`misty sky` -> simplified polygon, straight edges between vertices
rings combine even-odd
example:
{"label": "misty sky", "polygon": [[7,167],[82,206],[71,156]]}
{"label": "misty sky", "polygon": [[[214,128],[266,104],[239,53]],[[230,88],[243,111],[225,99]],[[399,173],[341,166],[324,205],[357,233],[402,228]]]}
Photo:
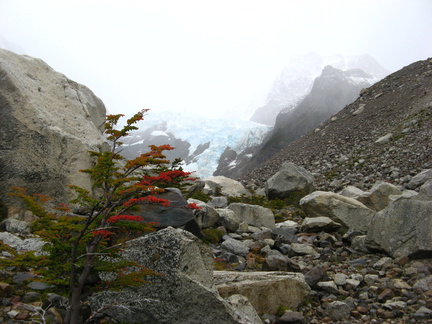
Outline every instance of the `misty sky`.
{"label": "misty sky", "polygon": [[202,111],[214,114],[232,114],[261,104],[275,79],[292,56],[314,51],[324,55],[338,54],[351,55],[370,54],[389,70],[395,71],[409,64],[432,56],[432,0],[325,0],[310,1],[306,0],[232,0],[228,1],[186,0],[121,0],[0,0],[0,44],[18,52],[41,58],[56,70],[93,90],[104,102],[111,113],[132,113],[144,108],[197,112]]}

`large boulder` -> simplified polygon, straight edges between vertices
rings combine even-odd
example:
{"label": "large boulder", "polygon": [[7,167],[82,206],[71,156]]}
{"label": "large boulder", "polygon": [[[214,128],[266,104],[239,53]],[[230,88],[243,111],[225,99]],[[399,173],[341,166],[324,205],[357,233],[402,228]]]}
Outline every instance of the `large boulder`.
{"label": "large boulder", "polygon": [[195,209],[193,213],[197,221],[200,228],[208,228],[212,227],[217,223],[219,219],[219,215],[217,211],[212,207],[206,203],[202,201],[195,199],[188,199],[187,202],[190,203],[195,203],[200,209]]}
{"label": "large boulder", "polygon": [[216,210],[219,215],[219,217],[218,224],[219,224],[224,227],[227,231],[231,232],[235,232],[238,230],[240,223],[241,222],[239,217],[235,214],[235,212],[229,209],[225,208],[218,208]]}
{"label": "large boulder", "polygon": [[241,221],[253,226],[260,227],[265,227],[273,229],[275,228],[275,220],[273,212],[269,209],[261,206],[241,203],[233,203],[228,206],[228,209],[232,210],[237,216]]}
{"label": "large boulder", "polygon": [[211,194],[216,194],[220,193],[226,196],[236,197],[244,195],[249,196],[250,192],[239,182],[235,180],[228,178],[224,176],[213,176],[215,177],[210,177],[204,180],[205,184],[204,190]]}
{"label": "large boulder", "polygon": [[406,188],[410,189],[414,189],[418,188],[423,185],[423,184],[429,180],[432,180],[432,169],[426,169],[421,172],[413,177],[408,183],[406,186]]}
{"label": "large boulder", "polygon": [[277,271],[278,272],[243,272],[215,271],[214,273],[216,286],[221,296],[228,297],[235,294],[239,294],[247,297],[259,314],[276,314],[280,307],[287,307],[294,310],[303,302],[305,297],[309,295],[310,289],[304,278],[303,274]]}
{"label": "large boulder", "polygon": [[375,214],[375,212],[360,202],[353,198],[346,197],[332,192],[316,191],[300,199],[300,206],[309,217],[318,217],[323,216],[328,217],[335,222],[343,225],[350,230],[358,230],[363,232],[367,232],[370,222],[371,217]]}
{"label": "large boulder", "polygon": [[315,188],[313,183],[314,179],[313,175],[305,169],[290,162],[285,162],[277,173],[267,180],[265,186],[265,190],[266,194],[269,199],[282,198],[280,199],[287,198],[294,194],[299,195],[305,195],[312,192]]}
{"label": "large boulder", "polygon": [[105,120],[106,110],[104,104],[88,88],[73,81],[55,71],[41,60],[27,56],[22,56],[6,50],[0,49],[0,191],[0,195],[9,205],[13,200],[5,195],[9,187],[18,186],[27,187],[30,192],[48,195],[58,202],[68,202],[73,196],[67,185],[76,185],[91,190],[91,182],[89,176],[78,171],[92,166],[88,150],[99,151],[103,146],[102,128]]}
{"label": "large boulder", "polygon": [[[129,211],[128,214],[142,216],[145,222],[155,222],[157,227],[161,227],[163,228],[170,227],[181,228],[186,230],[201,238],[203,237],[201,230],[192,210],[185,207],[189,204],[179,189],[175,188],[167,188],[165,192],[155,195],[159,198],[168,200],[171,205],[167,207],[154,204],[148,204],[138,205],[138,210]],[[216,216],[217,218],[217,213],[215,211]]]}
{"label": "large boulder", "polygon": [[432,201],[421,201],[414,199],[404,198],[400,198],[378,213],[370,219],[370,228],[366,237],[366,247],[373,250],[379,250],[384,251],[393,257],[405,256],[414,257],[432,257]]}
{"label": "large boulder", "polygon": [[432,200],[432,180],[428,180],[420,187],[418,197],[417,195],[416,199],[421,200]]}
{"label": "large boulder", "polygon": [[126,287],[120,291],[106,291],[91,296],[90,301],[91,308],[95,310],[108,305],[114,305],[104,311],[117,321],[126,323],[176,323],[180,324],[199,323],[207,324],[222,323],[233,324],[241,322],[254,323],[260,323],[252,320],[225,300],[221,298],[214,286],[212,249],[194,236],[186,231],[170,227],[128,242],[123,254],[126,259],[135,261],[142,265],[150,268],[163,275],[148,278],[149,283],[138,287]]}
{"label": "large boulder", "polygon": [[385,182],[377,182],[370,190],[370,191],[356,197],[354,197],[368,207],[376,211],[379,211],[385,208],[392,201],[392,197],[402,195],[402,191],[398,189],[395,185]]}

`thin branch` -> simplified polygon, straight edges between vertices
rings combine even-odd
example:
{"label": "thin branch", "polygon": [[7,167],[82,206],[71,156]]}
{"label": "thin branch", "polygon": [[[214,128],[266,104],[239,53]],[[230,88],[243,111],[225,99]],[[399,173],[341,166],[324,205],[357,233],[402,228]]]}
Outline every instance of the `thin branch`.
{"label": "thin branch", "polygon": [[133,303],[137,303],[142,307],[144,302],[159,302],[159,300],[147,298],[143,299],[135,300],[132,301],[128,300],[124,300],[106,305],[103,306],[94,312],[83,324],[85,324],[89,323],[99,314],[100,314],[110,308],[115,307],[125,309],[129,312],[133,312],[130,309],[136,306],[128,306],[127,304]]}

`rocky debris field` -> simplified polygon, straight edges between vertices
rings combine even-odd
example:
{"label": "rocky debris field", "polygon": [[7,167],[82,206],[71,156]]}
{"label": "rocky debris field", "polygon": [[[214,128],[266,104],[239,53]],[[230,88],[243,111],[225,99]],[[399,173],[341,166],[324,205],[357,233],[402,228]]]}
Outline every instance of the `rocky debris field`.
{"label": "rocky debris field", "polygon": [[[274,314],[263,314],[264,323],[421,323],[432,322],[432,292],[430,283],[432,279],[432,263],[431,259],[411,260],[407,257],[391,258],[384,254],[363,252],[353,249],[349,237],[330,231],[325,231],[316,227],[313,231],[304,232],[301,226],[302,219],[295,219],[290,225],[296,229],[291,240],[285,239],[283,243],[272,231],[257,229],[255,233],[247,232],[240,235],[229,236],[249,246],[250,251],[242,258],[233,255],[239,252],[232,249],[233,256],[222,250],[220,246],[215,246],[214,251],[218,258],[220,267],[225,267],[239,271],[292,271],[304,274],[306,282],[312,287],[310,293],[296,309],[285,309],[281,307],[279,311],[281,318]],[[266,242],[253,239],[266,234],[268,238]]]}
{"label": "rocky debris field", "polygon": [[[141,295],[159,302],[121,311],[112,310],[105,312],[105,323],[126,322],[132,318],[139,322],[168,323],[174,320],[178,323],[277,323],[432,323],[432,239],[431,235],[432,195],[432,170],[427,170],[413,177],[405,187],[379,181],[368,192],[349,185],[339,193],[314,191],[313,178],[306,170],[291,163],[287,163],[274,177],[266,182],[264,195],[272,194],[276,200],[270,201],[264,196],[250,195],[239,182],[223,177],[216,177],[199,182],[190,190],[210,199],[206,201],[189,198],[187,202],[196,202],[202,209],[194,212],[194,220],[202,233],[203,241],[189,232],[171,227],[167,218],[166,228],[133,241],[125,250],[125,256],[164,274],[150,285],[144,285],[137,290],[125,287],[120,294],[124,300],[133,300]],[[60,323],[67,303],[64,298],[50,292],[51,287],[36,280],[29,269],[20,269],[11,266],[1,270],[0,290],[2,303],[0,316],[5,323],[29,322],[40,314],[54,323]],[[5,231],[0,233],[2,259],[12,258],[9,248],[19,251],[40,249],[42,242],[28,233],[32,215],[11,209],[9,218],[2,223]],[[107,291],[94,295],[90,298],[88,311],[101,308],[118,300],[118,293]],[[301,192],[304,197],[289,205],[285,203],[289,193]],[[263,206],[256,205],[252,201],[259,201]]]}
{"label": "rocky debris field", "polygon": [[363,90],[357,100],[340,111],[317,128],[282,150],[273,158],[243,177],[243,183],[251,188],[262,187],[267,179],[277,172],[286,160],[301,166],[315,174],[318,189],[337,191],[348,185],[354,185],[362,189],[368,189],[378,180],[389,181],[396,184],[406,184],[412,176],[423,170],[432,167],[432,58],[414,63],[392,74],[368,88]]}

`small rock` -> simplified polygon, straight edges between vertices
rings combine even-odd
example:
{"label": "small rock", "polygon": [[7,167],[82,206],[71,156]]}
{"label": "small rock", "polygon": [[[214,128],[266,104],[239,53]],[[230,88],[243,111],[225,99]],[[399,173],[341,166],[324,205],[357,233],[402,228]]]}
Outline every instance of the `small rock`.
{"label": "small rock", "polygon": [[394,292],[390,289],[388,288],[381,292],[377,298],[379,302],[383,302],[394,297]]}
{"label": "small rock", "polygon": [[276,322],[276,324],[305,324],[306,322],[305,318],[302,313],[298,312],[290,311],[286,311],[283,315],[283,316],[279,318]]}
{"label": "small rock", "polygon": [[384,268],[393,264],[393,259],[389,257],[383,257],[377,262],[373,265],[373,268],[379,270]]}
{"label": "small rock", "polygon": [[8,318],[14,318],[20,313],[16,310],[12,310],[8,312],[7,311],[7,315],[10,317]]}
{"label": "small rock", "polygon": [[334,281],[336,285],[340,286],[344,286],[347,282],[347,280],[348,276],[342,273],[336,273],[333,278],[333,282]]}
{"label": "small rock", "polygon": [[415,312],[414,316],[415,318],[420,319],[431,318],[432,316],[432,310],[424,306],[422,306]]}
{"label": "small rock", "polygon": [[326,310],[327,315],[333,320],[341,320],[349,318],[351,313],[351,307],[345,303],[340,301],[334,301],[329,304]]}
{"label": "small rock", "polygon": [[289,253],[289,256],[302,255],[310,255],[314,257],[319,257],[320,254],[311,246],[305,244],[297,243],[292,243],[291,245],[291,249]]}
{"label": "small rock", "polygon": [[310,286],[314,286],[315,285],[320,281],[321,281],[327,271],[327,269],[325,266],[321,265],[320,265],[318,266],[317,266],[308,271],[305,275],[305,279],[306,283]]}
{"label": "small rock", "polygon": [[317,285],[319,288],[331,294],[339,294],[339,291],[334,281],[327,281],[323,282],[318,282]]}
{"label": "small rock", "polygon": [[387,134],[379,138],[375,141],[375,144],[384,144],[388,143],[393,136],[393,135],[394,134],[391,133]]}
{"label": "small rock", "polygon": [[383,307],[390,310],[398,309],[401,310],[406,308],[407,304],[405,302],[401,301],[387,301],[387,302],[383,304]]}

